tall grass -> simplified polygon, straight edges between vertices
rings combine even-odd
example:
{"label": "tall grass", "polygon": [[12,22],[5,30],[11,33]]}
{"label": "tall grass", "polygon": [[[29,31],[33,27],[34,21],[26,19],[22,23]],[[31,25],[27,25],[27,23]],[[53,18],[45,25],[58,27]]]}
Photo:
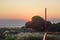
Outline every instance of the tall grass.
{"label": "tall grass", "polygon": [[[43,33],[33,33],[27,32],[29,33],[21,33],[14,35],[10,35],[6,36],[5,40],[43,40]],[[52,35],[48,34],[47,39],[48,40],[60,40],[60,37],[56,36],[57,35]]]}

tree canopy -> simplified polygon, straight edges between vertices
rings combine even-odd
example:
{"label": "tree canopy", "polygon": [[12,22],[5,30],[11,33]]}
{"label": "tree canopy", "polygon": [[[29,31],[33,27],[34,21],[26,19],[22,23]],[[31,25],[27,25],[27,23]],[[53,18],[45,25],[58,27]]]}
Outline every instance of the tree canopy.
{"label": "tree canopy", "polygon": [[[42,17],[38,16],[33,16],[31,21],[26,22],[25,27],[27,28],[31,28],[39,32],[44,32],[45,30],[45,21]],[[57,32],[55,31],[59,32],[60,30],[60,22],[55,24],[53,24],[49,21],[47,21],[47,28],[46,26],[47,31],[52,32]]]}

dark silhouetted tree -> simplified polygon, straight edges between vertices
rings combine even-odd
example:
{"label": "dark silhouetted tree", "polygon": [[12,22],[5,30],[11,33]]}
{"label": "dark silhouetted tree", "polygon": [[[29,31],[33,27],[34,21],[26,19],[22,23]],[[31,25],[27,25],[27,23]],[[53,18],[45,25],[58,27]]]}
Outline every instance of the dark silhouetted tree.
{"label": "dark silhouetted tree", "polygon": [[44,29],[44,24],[45,22],[43,18],[39,16],[34,16],[33,15],[32,20],[31,22],[28,22],[25,24],[26,28],[31,28],[36,30],[37,31],[44,31],[45,27]]}
{"label": "dark silhouetted tree", "polygon": [[[38,16],[33,16],[31,21],[28,21],[25,25],[26,28],[31,28],[39,32],[45,31],[45,21],[42,17]],[[47,21],[47,27],[46,28],[48,32],[60,32],[60,22],[58,23],[53,23],[53,24],[49,21]]]}
{"label": "dark silhouetted tree", "polygon": [[60,22],[58,23],[56,23],[57,29],[56,27],[56,31],[60,32]]}

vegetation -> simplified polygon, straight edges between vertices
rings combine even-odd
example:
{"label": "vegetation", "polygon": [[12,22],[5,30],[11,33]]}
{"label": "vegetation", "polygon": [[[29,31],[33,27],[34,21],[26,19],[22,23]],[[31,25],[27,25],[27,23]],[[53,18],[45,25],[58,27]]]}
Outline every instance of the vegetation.
{"label": "vegetation", "polygon": [[[39,16],[34,16],[33,18],[32,16],[32,21],[29,22],[29,21],[25,24],[25,28],[31,28],[37,31],[38,32],[44,32],[45,30],[45,20]],[[46,28],[48,32],[60,32],[60,22],[58,23],[53,23],[53,24],[49,21],[47,21],[47,27]]]}
{"label": "vegetation", "polygon": [[[11,36],[13,35],[7,36],[5,40],[42,40],[43,38],[43,33],[35,33],[25,32],[27,33],[22,33],[15,35]],[[60,37],[58,37],[55,35],[48,34],[47,40],[60,40]]]}
{"label": "vegetation", "polygon": [[[0,40],[42,40],[43,39],[43,35],[45,31],[45,21],[42,17],[38,16],[34,16],[33,18],[32,16],[32,20],[27,22],[26,22],[25,26],[24,26],[20,28],[0,28]],[[60,32],[60,22],[58,23],[53,23],[53,24],[49,21],[47,21],[47,28],[46,28],[48,32]],[[52,35],[48,34],[47,39],[48,40],[60,40],[60,34],[52,34],[54,35],[50,34]]]}

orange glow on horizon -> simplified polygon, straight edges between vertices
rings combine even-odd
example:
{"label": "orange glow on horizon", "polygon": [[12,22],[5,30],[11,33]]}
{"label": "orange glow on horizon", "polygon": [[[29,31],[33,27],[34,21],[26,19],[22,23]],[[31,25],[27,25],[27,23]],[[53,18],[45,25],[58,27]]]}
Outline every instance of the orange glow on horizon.
{"label": "orange glow on horizon", "polygon": [[45,15],[44,11],[45,7],[46,7],[48,11],[47,12],[48,16],[47,14],[49,20],[50,19],[55,19],[53,20],[58,19],[59,21],[60,17],[60,0],[0,0],[0,19],[21,19],[29,21],[31,21],[31,18],[36,15],[43,17],[42,18],[46,17],[43,15]]}

